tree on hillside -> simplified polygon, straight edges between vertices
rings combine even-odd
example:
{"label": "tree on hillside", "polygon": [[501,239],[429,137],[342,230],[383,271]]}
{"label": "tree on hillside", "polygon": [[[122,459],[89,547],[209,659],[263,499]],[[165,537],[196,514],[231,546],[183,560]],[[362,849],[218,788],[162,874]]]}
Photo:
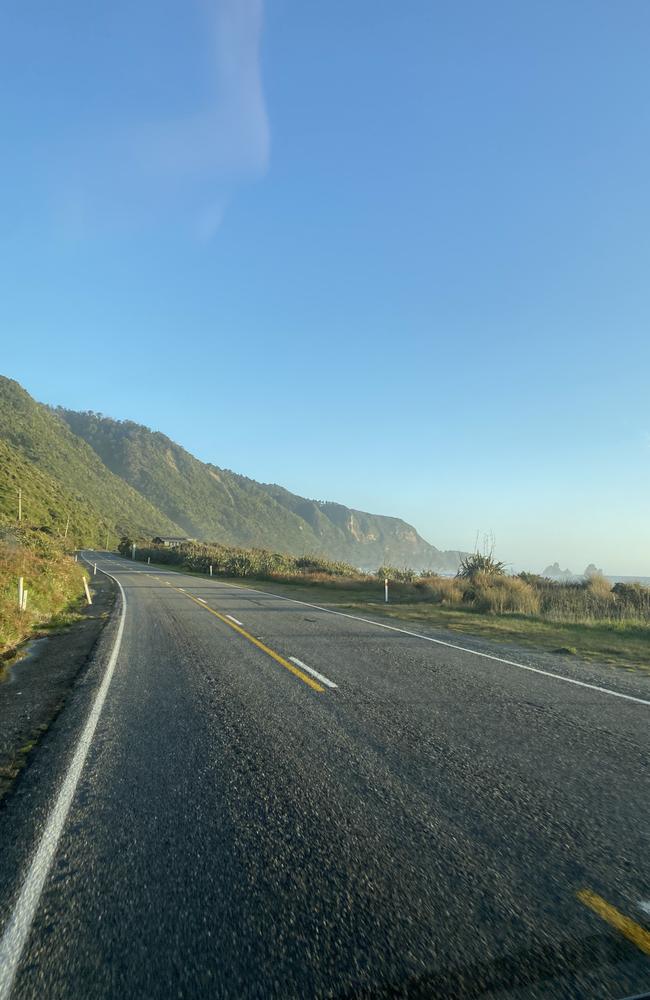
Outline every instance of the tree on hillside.
{"label": "tree on hillside", "polygon": [[127,536],[123,536],[120,541],[118,545],[118,550],[122,556],[126,557],[130,557],[132,549],[133,543],[131,539]]}

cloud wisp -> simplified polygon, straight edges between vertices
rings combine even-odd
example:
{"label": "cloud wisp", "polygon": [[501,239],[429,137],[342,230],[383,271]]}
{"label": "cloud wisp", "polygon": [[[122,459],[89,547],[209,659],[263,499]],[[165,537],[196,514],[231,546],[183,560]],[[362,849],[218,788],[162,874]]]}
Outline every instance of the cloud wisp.
{"label": "cloud wisp", "polygon": [[[74,171],[65,171],[64,195],[56,199],[66,217],[74,206],[70,220],[77,234],[102,222],[122,230],[176,222],[189,227],[199,239],[210,239],[221,225],[227,205],[241,185],[262,178],[269,167],[270,129],[263,91],[260,53],[263,25],[263,0],[197,0],[207,53],[208,74],[204,93],[194,101],[196,106],[183,114],[151,116],[135,105],[129,123],[91,140],[87,137],[74,152]],[[164,53],[160,54],[161,70],[165,63]]]}

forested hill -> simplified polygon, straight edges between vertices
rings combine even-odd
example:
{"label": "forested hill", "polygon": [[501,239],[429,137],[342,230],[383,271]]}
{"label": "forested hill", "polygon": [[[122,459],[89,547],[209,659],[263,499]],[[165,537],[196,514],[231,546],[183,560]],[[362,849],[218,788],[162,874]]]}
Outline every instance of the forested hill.
{"label": "forested hill", "polygon": [[16,381],[0,376],[0,516],[11,519],[16,518],[18,489],[22,490],[22,513],[26,522],[51,529],[58,534],[65,534],[67,524],[69,538],[80,543],[96,543],[110,532],[114,535],[126,530],[136,534],[164,533],[179,534],[179,527],[122,478],[113,474],[86,442],[71,431],[67,423],[47,407],[36,402]]}
{"label": "forested hill", "polygon": [[105,544],[105,537],[124,533],[147,539],[156,535],[184,535],[204,541],[222,542],[247,547],[263,547],[298,555],[310,552],[372,570],[383,564],[454,572],[459,562],[459,552],[442,552],[425,541],[412,526],[397,518],[366,513],[335,503],[305,499],[278,486],[264,484],[199,460],[163,434],[129,421],[117,421],[91,412],[79,413],[36,403],[18,383],[0,375],[0,518],[16,517],[18,489],[22,489],[24,517],[31,523],[46,527],[81,544]]}
{"label": "forested hill", "polygon": [[165,435],[129,421],[118,421],[90,412],[81,413],[59,409],[59,413],[74,433],[84,439],[113,473],[124,479],[193,538],[247,546],[261,546],[296,554],[312,552],[373,569],[385,562],[395,565],[454,571],[460,558],[458,552],[441,552],[421,538],[413,527],[400,519],[362,512],[337,504],[311,500],[295,495],[279,486],[263,484],[225,469],[200,461]]}

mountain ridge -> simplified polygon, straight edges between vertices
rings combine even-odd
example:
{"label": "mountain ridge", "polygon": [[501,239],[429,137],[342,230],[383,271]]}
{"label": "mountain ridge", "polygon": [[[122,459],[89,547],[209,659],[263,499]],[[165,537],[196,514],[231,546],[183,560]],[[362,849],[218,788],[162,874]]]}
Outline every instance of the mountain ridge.
{"label": "mountain ridge", "polygon": [[436,568],[442,571],[455,571],[461,555],[456,552],[442,552],[424,540],[414,528],[399,518],[368,513],[330,501],[318,501],[299,496],[276,484],[265,484],[211,463],[202,462],[166,435],[131,421],[120,421],[91,411],[81,412],[58,408],[57,412],[68,422],[72,430],[90,444],[113,472],[122,477],[192,536],[203,541],[219,541],[231,544],[272,548],[298,555],[309,552],[352,563],[364,569],[375,569],[383,563],[420,569]]}
{"label": "mountain ridge", "polygon": [[16,493],[22,482],[26,516],[48,529],[87,545],[122,532],[146,539],[159,535],[186,535],[202,541],[271,549],[296,555],[313,554],[374,570],[382,564],[454,573],[463,552],[439,550],[422,538],[414,527],[400,518],[357,510],[335,502],[304,498],[277,484],[265,484],[211,463],[204,463],[166,435],[129,420],[117,420],[92,411],[80,412],[38,403],[15,381],[0,375],[0,514],[5,520],[15,517]]}

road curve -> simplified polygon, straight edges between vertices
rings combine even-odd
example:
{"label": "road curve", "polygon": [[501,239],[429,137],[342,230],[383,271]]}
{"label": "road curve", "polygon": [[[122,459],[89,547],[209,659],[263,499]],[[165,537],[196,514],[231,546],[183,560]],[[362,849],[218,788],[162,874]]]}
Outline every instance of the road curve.
{"label": "road curve", "polygon": [[502,661],[397,630],[260,592],[99,555],[98,565],[119,580],[124,596],[88,670],[0,814],[0,998],[238,998],[367,997],[620,998],[650,989],[650,896],[648,827],[650,682],[594,666],[583,678],[591,687],[565,682],[582,677],[570,667],[534,672],[514,663],[505,646]]}

